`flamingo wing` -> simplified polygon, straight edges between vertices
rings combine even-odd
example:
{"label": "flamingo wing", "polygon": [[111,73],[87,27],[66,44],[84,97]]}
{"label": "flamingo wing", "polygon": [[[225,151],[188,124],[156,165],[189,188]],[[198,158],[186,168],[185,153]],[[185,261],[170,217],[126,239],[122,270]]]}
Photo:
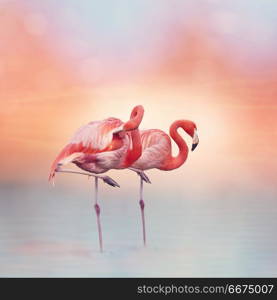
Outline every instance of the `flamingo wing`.
{"label": "flamingo wing", "polygon": [[118,135],[114,135],[114,132],[124,123],[120,120],[115,118],[110,118],[100,121],[94,121],[90,123],[79,128],[69,142],[61,151],[56,158],[52,164],[50,172],[49,179],[50,180],[54,177],[56,169],[59,163],[66,164],[71,162],[78,157],[84,154],[95,154],[106,151],[111,151],[120,148],[122,145],[122,140]]}
{"label": "flamingo wing", "polygon": [[140,131],[141,135],[142,149],[142,156],[131,166],[139,169],[146,170],[154,168],[159,168],[163,164],[165,159],[171,152],[171,141],[169,136],[164,132],[158,129],[152,129],[148,130],[144,130]]}

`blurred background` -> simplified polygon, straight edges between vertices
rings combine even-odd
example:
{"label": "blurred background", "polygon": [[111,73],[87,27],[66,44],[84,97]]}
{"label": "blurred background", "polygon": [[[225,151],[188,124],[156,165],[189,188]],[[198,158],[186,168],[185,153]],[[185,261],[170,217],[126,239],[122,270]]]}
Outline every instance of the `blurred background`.
{"label": "blurred background", "polygon": [[[99,1],[85,0],[36,1],[0,0],[0,133],[2,141],[0,152],[0,276],[58,276],[127,277],[131,276],[184,277],[277,276],[277,193],[276,188],[277,104],[277,4],[275,0],[220,1],[216,0],[162,0],[158,1],[138,0]],[[148,245],[143,249],[138,198],[139,181],[137,175],[127,171],[112,171],[108,174],[121,184],[121,188],[117,189],[101,184],[100,191],[105,253],[99,254],[95,214],[93,208],[93,182],[82,176],[58,173],[55,188],[46,181],[52,161],[78,127],[91,121],[113,116],[127,121],[133,105],[144,105],[145,113],[141,128],[159,128],[168,132],[169,125],[176,119],[192,119],[197,125],[201,143],[181,168],[170,172],[152,170],[148,172],[153,184],[145,186],[146,217],[148,238]],[[192,141],[183,135],[189,145]]]}

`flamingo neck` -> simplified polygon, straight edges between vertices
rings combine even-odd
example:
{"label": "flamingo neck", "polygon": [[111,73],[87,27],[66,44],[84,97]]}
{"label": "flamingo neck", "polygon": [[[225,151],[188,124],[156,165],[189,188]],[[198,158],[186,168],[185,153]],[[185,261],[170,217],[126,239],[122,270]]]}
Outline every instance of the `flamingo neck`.
{"label": "flamingo neck", "polygon": [[124,164],[124,166],[125,168],[130,166],[141,156],[142,152],[142,147],[140,133],[138,129],[137,129],[130,131],[131,139],[131,148],[128,149],[128,150]]}
{"label": "flamingo neck", "polygon": [[139,106],[134,107],[131,113],[130,120],[124,124],[124,127],[123,127],[125,131],[129,131],[133,130],[138,129],[139,126],[143,118],[144,113],[144,109],[141,105],[137,105]]}
{"label": "flamingo neck", "polygon": [[177,130],[180,128],[187,132],[187,130],[186,121],[180,120],[176,121],[171,125],[170,130],[170,135],[177,145],[179,149],[179,154],[175,157],[174,157],[170,154],[163,169],[164,170],[171,170],[175,169],[179,167],[186,161],[188,154],[188,147],[185,141],[180,135]]}

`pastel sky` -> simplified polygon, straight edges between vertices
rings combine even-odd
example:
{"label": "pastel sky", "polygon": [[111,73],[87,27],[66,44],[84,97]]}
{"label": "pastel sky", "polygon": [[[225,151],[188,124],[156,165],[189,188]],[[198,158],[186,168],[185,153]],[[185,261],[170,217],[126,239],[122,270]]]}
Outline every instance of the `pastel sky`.
{"label": "pastel sky", "polygon": [[[277,47],[276,0],[220,1],[212,0],[190,1],[172,0],[150,1],[142,0],[96,1],[86,0],[10,1],[0,1],[1,26],[0,30],[1,122],[0,132],[3,142],[1,149],[1,181],[41,181],[46,178],[51,161],[77,128],[92,120],[114,116],[126,121],[132,107],[137,104],[143,104],[146,112],[141,128],[160,128],[166,131],[174,120],[181,118],[192,119],[197,123],[201,141],[198,151],[189,157],[187,173],[194,179],[205,179],[204,169],[209,169],[216,178],[226,178],[226,183],[234,173],[255,176],[254,181],[273,183],[277,165],[275,161],[277,141],[276,109]],[[175,176],[180,181],[183,173],[178,169]]]}

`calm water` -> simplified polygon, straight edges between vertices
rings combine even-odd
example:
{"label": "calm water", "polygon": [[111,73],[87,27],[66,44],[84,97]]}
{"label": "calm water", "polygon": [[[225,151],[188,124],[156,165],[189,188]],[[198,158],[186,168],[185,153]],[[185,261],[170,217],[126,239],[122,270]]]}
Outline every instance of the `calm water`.
{"label": "calm water", "polygon": [[112,191],[108,186],[101,193],[102,217],[105,253],[98,253],[98,246],[95,215],[93,209],[92,190],[75,190],[71,188],[42,186],[18,185],[6,184],[1,186],[0,201],[0,276],[82,276],[103,277],[154,276],[167,277],[182,276],[186,277],[197,276],[277,276],[277,241],[276,237],[277,221],[276,216],[277,212],[276,195],[271,191],[245,189],[239,186],[230,193],[222,190],[215,193],[202,191],[185,193],[180,190],[170,191],[165,188],[163,193],[159,193],[155,187],[147,188],[145,196],[148,239],[148,245],[145,249],[142,245],[139,209],[137,202],[128,189]]}

